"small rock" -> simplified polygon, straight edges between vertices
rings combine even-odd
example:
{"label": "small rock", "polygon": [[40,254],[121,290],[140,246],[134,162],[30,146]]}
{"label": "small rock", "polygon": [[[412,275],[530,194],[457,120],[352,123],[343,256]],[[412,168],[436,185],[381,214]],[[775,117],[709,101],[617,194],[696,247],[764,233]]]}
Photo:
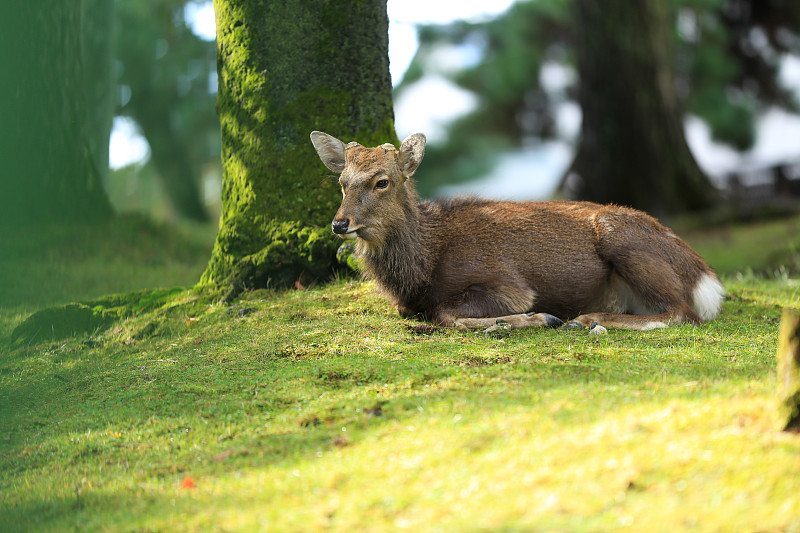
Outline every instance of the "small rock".
{"label": "small rock", "polygon": [[371,407],[365,408],[362,410],[367,414],[368,418],[379,417],[383,415],[382,409],[384,405],[388,403],[388,401],[379,401]]}
{"label": "small rock", "polygon": [[483,333],[485,336],[497,339],[505,338],[511,335],[512,326],[508,323],[503,321],[491,326],[483,331]]}
{"label": "small rock", "polygon": [[600,336],[607,335],[608,333],[607,329],[604,327],[595,322],[594,322],[591,329],[589,331],[589,335],[596,336]]}
{"label": "small rock", "polygon": [[237,304],[234,304],[227,309],[227,314],[231,316],[238,316],[240,319],[256,311],[256,308],[248,307],[243,307]]}

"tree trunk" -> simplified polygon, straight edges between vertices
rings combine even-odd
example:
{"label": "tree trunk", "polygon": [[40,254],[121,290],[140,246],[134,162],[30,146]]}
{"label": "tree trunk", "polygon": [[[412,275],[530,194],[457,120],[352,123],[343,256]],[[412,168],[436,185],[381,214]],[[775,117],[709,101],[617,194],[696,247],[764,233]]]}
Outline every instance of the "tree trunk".
{"label": "tree trunk", "polygon": [[577,61],[580,80],[579,99],[583,114],[582,135],[577,156],[565,180],[567,189],[578,198],[603,203],[615,203],[645,210],[657,215],[707,207],[713,202],[715,191],[698,166],[686,144],[674,81],[669,2],[631,2],[627,0],[574,0],[578,23]]}
{"label": "tree trunk", "polygon": [[[181,217],[200,222],[208,222],[210,218],[202,201],[199,182],[200,164],[189,148],[187,136],[174,129],[170,123],[174,110],[164,105],[160,98],[153,98],[148,106],[148,99],[139,97],[136,105],[132,105],[133,116],[140,126],[150,145],[152,162],[160,178],[171,204]],[[168,103],[177,106],[179,102],[175,99]]]}
{"label": "tree trunk", "polygon": [[793,309],[784,309],[779,333],[778,362],[778,379],[780,410],[780,425],[782,430],[800,432],[800,311]]}
{"label": "tree trunk", "polygon": [[212,283],[225,290],[228,298],[247,288],[286,285],[303,278],[330,276],[337,244],[328,226],[340,200],[336,177],[326,173],[316,157],[308,136],[312,130],[323,130],[344,139],[375,145],[396,139],[393,122],[391,83],[388,67],[388,22],[385,0],[327,0],[311,4],[299,0],[256,2],[245,0],[215,0],[219,88],[217,106],[222,130],[223,206],[218,237],[202,283]]}
{"label": "tree trunk", "polygon": [[112,49],[114,26],[114,2],[107,0],[85,0],[81,3],[83,7],[82,58],[86,79],[85,97],[87,101],[87,125],[89,136],[89,144],[94,167],[99,174],[105,190],[107,186],[109,166],[109,146],[116,98],[112,72],[113,62]]}
{"label": "tree trunk", "polygon": [[[0,115],[3,121],[0,142],[0,160],[2,164],[0,183],[0,223],[13,226],[52,221],[105,219],[113,213],[102,183],[107,157],[107,142],[110,126],[110,109],[94,100],[101,86],[111,83],[109,68],[88,69],[84,58],[90,57],[86,47],[97,49],[93,43],[110,43],[110,24],[96,24],[97,18],[86,13],[83,0],[43,0],[35,2],[6,2],[0,13],[0,47],[3,51],[0,66],[4,78],[0,86]],[[105,156],[96,152],[106,149]],[[101,132],[92,129],[109,128]]]}
{"label": "tree trunk", "polygon": [[119,83],[130,87],[130,99],[123,103],[119,112],[132,117],[140,127],[149,144],[151,155],[149,165],[158,177],[175,212],[180,217],[203,222],[208,221],[209,217],[202,198],[202,167],[207,158],[206,132],[210,128],[219,129],[212,103],[214,98],[207,90],[208,77],[207,70],[212,58],[214,44],[201,41],[183,24],[176,25],[176,19],[182,19],[187,0],[126,0],[117,6],[119,25],[116,42],[116,55],[121,64]]}

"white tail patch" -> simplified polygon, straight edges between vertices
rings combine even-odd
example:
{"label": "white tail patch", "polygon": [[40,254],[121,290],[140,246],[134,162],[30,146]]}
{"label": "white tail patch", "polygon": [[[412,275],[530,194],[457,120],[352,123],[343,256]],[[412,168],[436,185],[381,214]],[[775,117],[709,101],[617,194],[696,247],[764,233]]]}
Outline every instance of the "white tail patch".
{"label": "white tail patch", "polygon": [[712,274],[705,273],[699,280],[692,293],[693,307],[702,320],[707,321],[711,320],[717,317],[720,311],[722,303],[725,297],[725,292],[724,288],[717,278]]}

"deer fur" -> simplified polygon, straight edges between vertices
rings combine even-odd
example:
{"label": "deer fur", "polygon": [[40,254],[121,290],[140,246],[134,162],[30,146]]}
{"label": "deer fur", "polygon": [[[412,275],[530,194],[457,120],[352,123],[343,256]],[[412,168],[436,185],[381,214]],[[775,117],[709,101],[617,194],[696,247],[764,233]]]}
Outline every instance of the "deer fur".
{"label": "deer fur", "polygon": [[424,155],[425,136],[417,132],[403,141],[399,150],[389,143],[371,149],[354,142],[348,144],[316,130],[310,138],[323,164],[339,175],[344,199],[332,222],[333,232],[345,239],[353,239],[368,276],[373,278],[403,316],[420,316],[445,326],[486,327],[505,321],[516,327],[561,325],[563,320],[573,319],[569,327],[590,327],[595,322],[605,326],[644,330],[685,323],[698,324],[718,317],[725,291],[711,268],[686,243],[646,213],[624,207],[565,201],[531,202],[494,201],[472,197],[420,202],[412,178]]}

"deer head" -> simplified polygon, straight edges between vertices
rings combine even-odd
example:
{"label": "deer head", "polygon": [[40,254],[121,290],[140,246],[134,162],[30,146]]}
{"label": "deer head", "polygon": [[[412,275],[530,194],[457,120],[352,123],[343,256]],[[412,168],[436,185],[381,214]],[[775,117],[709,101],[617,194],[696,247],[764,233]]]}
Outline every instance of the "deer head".
{"label": "deer head", "polygon": [[355,142],[346,144],[334,137],[322,132],[314,131],[311,135],[311,140],[321,160],[330,170],[341,174],[339,180],[343,196],[342,203],[332,222],[332,231],[343,239],[361,238],[372,250],[381,249],[391,235],[400,230],[417,207],[417,196],[412,181],[407,180],[415,173],[423,157],[426,139],[422,133],[413,134],[403,141],[399,151],[390,142],[374,148],[364,147]]}

